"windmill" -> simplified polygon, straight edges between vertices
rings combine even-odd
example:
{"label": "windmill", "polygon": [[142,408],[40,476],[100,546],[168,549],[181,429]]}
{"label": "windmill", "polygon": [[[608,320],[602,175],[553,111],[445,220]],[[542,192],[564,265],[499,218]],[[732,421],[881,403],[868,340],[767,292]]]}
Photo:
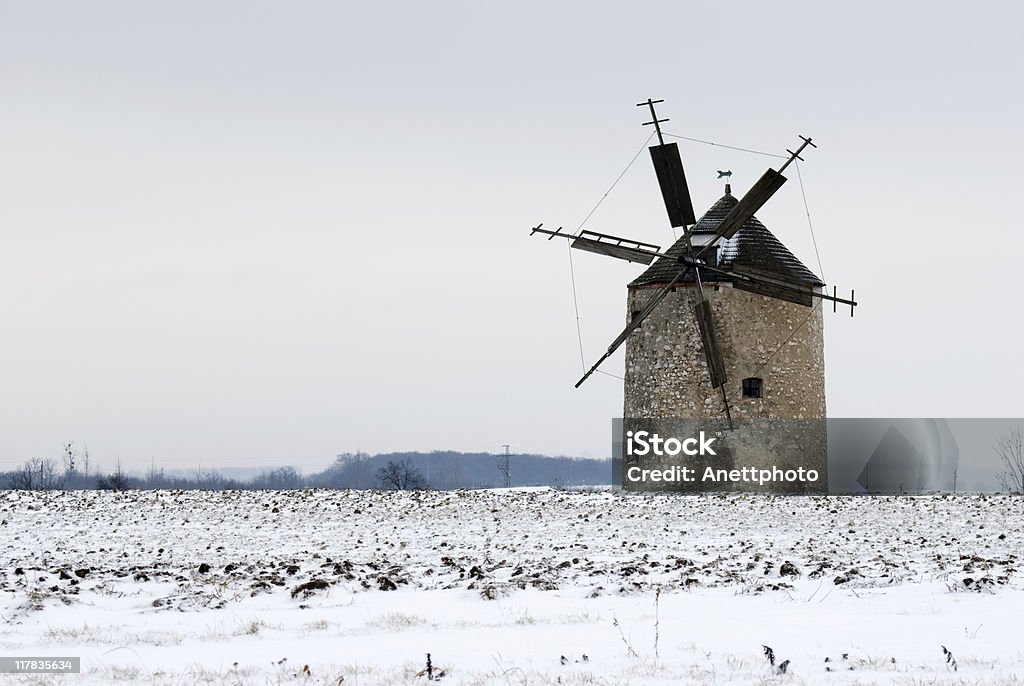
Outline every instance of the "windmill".
{"label": "windmill", "polygon": [[[658,142],[649,149],[669,220],[673,227],[683,228],[683,237],[666,252],[657,245],[583,229],[573,234],[543,228],[543,224],[533,227],[531,234],[546,234],[550,240],[556,237],[569,239],[572,248],[632,262],[655,266],[663,275],[661,286],[641,306],[632,312],[626,326],[597,361],[575,385],[579,387],[625,342],[682,282],[696,282],[696,301],[692,308],[710,386],[720,392],[722,407],[730,429],[732,425],[729,398],[725,388],[728,379],[719,342],[722,323],[716,324],[711,305],[705,293],[705,284],[709,279],[718,284],[728,282],[736,289],[813,309],[816,300],[832,301],[834,312],[839,304],[850,305],[851,317],[857,304],[852,290],[849,298],[838,297],[835,286],[829,295],[820,281],[797,261],[800,268],[777,272],[752,264],[719,264],[715,258],[720,242],[727,246],[742,228],[754,220],[754,215],[788,180],[782,173],[809,147],[816,148],[810,137],[800,136],[801,144],[795,151],[787,150],[788,157],[778,170],[769,168],[710,230],[694,231],[697,223],[677,143],[665,143],[661,124],[670,120],[658,118],[654,106],[664,101],[649,99],[636,106],[649,108],[652,120],[643,124],[654,126]],[[729,177],[732,173],[719,171],[719,175]]]}

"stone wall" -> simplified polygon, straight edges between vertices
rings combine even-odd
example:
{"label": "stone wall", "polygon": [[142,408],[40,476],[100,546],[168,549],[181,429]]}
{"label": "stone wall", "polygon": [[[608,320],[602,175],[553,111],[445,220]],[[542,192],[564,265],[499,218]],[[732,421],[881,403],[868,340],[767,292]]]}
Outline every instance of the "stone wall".
{"label": "stone wall", "polygon": [[[727,284],[705,286],[705,294],[711,306],[728,380],[725,387],[734,418],[816,419],[825,417],[823,323],[821,307],[814,309],[736,289]],[[725,416],[720,391],[711,387],[693,309],[697,300],[696,285],[683,285],[667,296],[625,343],[624,417],[665,418],[711,418]],[[657,287],[630,288],[626,317],[637,311],[656,292]],[[742,379],[755,376],[763,379],[763,398],[743,398]],[[781,349],[767,364],[761,365],[781,345]],[[810,314],[810,320],[799,326]]]}
{"label": "stone wall", "polygon": [[[804,468],[817,470],[821,479],[815,483],[779,483],[763,486],[746,483],[674,485],[665,490],[727,490],[811,493],[827,493],[827,463],[825,421],[825,413],[823,323],[821,306],[814,309],[736,289],[727,283],[705,287],[727,376],[726,390],[736,429],[719,433],[719,447],[728,448],[709,463],[717,467]],[[696,285],[683,285],[667,296],[626,342],[624,398],[624,416],[627,426],[642,425],[667,437],[678,432],[678,420],[710,420],[723,427],[725,414],[720,390],[711,387],[693,308],[697,301]],[[656,291],[657,287],[630,288],[627,316],[640,309]],[[744,398],[741,381],[749,376],[763,379],[762,398]],[[646,468],[661,468],[674,460],[643,459]]]}

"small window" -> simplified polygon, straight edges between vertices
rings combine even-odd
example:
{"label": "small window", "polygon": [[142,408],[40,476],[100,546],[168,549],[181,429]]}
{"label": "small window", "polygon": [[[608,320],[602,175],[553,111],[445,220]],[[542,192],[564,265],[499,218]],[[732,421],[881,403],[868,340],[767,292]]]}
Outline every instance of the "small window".
{"label": "small window", "polygon": [[742,391],[743,397],[762,398],[762,378],[750,378],[742,379]]}

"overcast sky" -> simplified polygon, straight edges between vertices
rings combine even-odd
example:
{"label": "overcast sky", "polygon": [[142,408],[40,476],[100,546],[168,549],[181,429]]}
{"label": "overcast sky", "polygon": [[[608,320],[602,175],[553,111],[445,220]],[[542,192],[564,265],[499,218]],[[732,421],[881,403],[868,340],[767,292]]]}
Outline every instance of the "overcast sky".
{"label": "overcast sky", "polygon": [[[1024,148],[1020,3],[787,3],[187,2],[172,3],[0,1],[0,469],[59,453],[65,440],[87,445],[95,465],[191,467],[288,464],[317,469],[339,452],[452,449],[606,456],[611,450],[611,418],[621,415],[622,382],[600,375],[575,390],[581,367],[566,245],[527,237],[536,222],[575,229],[647,139],[641,100],[658,97],[670,133],[780,154],[810,134],[819,145],[800,166],[822,263],[818,268],[796,175],[758,215],[808,266],[860,300],[857,314],[826,315],[827,406],[831,416],[1022,416],[1019,196]],[[590,254],[573,255],[586,362],[595,360],[624,324],[625,285],[642,268]],[[645,152],[586,226],[668,246],[674,238]],[[679,141],[698,216],[723,193],[714,170],[732,169],[734,192],[744,192],[774,159]],[[606,367],[621,374],[621,351]]]}

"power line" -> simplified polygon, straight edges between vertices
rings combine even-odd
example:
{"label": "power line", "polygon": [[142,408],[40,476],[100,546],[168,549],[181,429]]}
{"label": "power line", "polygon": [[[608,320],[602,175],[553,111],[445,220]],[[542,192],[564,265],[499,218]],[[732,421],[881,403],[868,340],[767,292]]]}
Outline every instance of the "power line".
{"label": "power line", "polygon": [[[577,290],[575,278],[571,244],[568,244],[568,253],[570,273],[579,349],[582,371],[587,372],[583,342]],[[599,200],[582,220],[577,228],[577,233],[596,211],[636,161],[654,135],[653,131],[626,166]]]}
{"label": "power line", "polygon": [[738,151],[783,159],[788,159],[788,156],[761,151],[718,143],[690,137],[668,133],[664,133],[665,136],[686,140],[712,146],[725,148]]}

